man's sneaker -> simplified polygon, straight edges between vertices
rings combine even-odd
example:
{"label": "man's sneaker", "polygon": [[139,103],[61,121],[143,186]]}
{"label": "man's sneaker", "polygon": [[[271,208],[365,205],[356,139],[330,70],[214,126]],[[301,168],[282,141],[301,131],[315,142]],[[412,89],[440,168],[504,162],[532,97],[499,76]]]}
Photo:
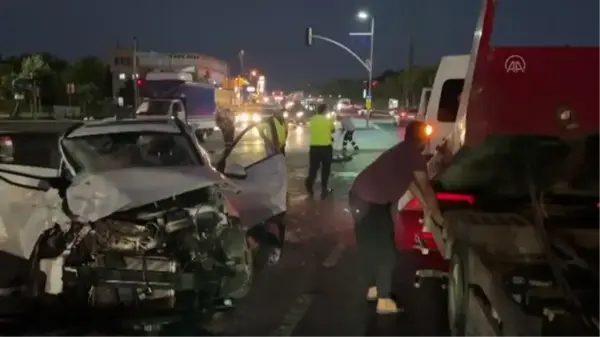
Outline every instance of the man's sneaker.
{"label": "man's sneaker", "polygon": [[308,194],[311,198],[312,198],[314,194],[314,190],[313,189],[310,185],[306,184],[305,187]]}
{"label": "man's sneaker", "polygon": [[279,248],[275,248],[269,257],[268,262],[269,265],[273,265],[278,263],[280,259],[281,255],[281,249]]}
{"label": "man's sneaker", "polygon": [[371,302],[376,301],[378,297],[378,293],[377,288],[373,286],[368,289],[367,296],[366,295],[367,301]]}
{"label": "man's sneaker", "polygon": [[379,298],[377,301],[376,312],[383,315],[388,314],[395,314],[400,312],[401,311],[398,307],[395,301],[389,298]]}
{"label": "man's sneaker", "polygon": [[333,190],[328,188],[321,191],[321,200],[325,200],[332,192]]}

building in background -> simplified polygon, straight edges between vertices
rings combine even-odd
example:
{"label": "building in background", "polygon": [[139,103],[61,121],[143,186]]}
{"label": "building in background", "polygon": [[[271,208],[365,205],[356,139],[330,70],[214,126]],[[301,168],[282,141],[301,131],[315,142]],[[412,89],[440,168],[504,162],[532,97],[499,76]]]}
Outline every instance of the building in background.
{"label": "building in background", "polygon": [[228,64],[224,61],[199,53],[162,53],[151,51],[137,51],[137,58],[138,74],[134,74],[133,67],[133,50],[130,48],[116,47],[111,50],[109,63],[112,71],[113,96],[116,97],[119,90],[128,78],[143,78],[145,73],[158,70],[163,71],[178,72],[186,68],[195,67],[199,77],[207,77],[217,85],[222,87],[229,88],[231,84],[228,78],[229,74]]}

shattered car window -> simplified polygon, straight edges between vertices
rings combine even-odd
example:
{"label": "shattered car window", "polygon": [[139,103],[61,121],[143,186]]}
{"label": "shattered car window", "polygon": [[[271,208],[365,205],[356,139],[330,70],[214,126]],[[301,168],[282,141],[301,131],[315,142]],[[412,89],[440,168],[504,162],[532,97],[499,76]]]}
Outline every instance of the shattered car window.
{"label": "shattered car window", "polygon": [[204,165],[200,158],[184,135],[163,133],[133,132],[124,133],[106,134],[63,139],[62,144],[65,150],[66,159],[74,165],[76,172],[99,172],[123,168],[140,167],[156,167],[175,166]]}

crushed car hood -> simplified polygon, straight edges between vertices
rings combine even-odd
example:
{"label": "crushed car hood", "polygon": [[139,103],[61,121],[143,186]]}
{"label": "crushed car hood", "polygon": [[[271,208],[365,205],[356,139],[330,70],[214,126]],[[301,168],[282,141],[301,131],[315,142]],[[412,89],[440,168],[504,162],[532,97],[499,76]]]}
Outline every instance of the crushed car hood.
{"label": "crushed car hood", "polygon": [[184,166],[186,167],[162,167],[130,168],[78,175],[67,190],[67,200],[71,211],[83,221],[95,221],[117,212],[129,210],[138,207],[212,185],[217,185],[221,188],[238,191],[238,187],[211,167]]}

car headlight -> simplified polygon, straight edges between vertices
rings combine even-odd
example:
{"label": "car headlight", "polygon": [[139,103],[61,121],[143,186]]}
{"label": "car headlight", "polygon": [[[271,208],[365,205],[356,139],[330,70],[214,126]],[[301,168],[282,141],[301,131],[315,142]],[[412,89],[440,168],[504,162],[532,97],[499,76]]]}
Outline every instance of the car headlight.
{"label": "car headlight", "polygon": [[301,111],[296,113],[296,117],[301,117],[305,114],[303,113],[305,112]]}
{"label": "car headlight", "polygon": [[283,117],[286,118],[290,117],[289,116],[289,114],[287,111],[283,113]]}
{"label": "car headlight", "polygon": [[250,118],[248,114],[247,113],[243,113],[239,115],[239,120],[243,122],[247,122]]}
{"label": "car headlight", "polygon": [[259,122],[261,120],[261,116],[258,114],[253,114],[252,117],[252,121],[255,122]]}

